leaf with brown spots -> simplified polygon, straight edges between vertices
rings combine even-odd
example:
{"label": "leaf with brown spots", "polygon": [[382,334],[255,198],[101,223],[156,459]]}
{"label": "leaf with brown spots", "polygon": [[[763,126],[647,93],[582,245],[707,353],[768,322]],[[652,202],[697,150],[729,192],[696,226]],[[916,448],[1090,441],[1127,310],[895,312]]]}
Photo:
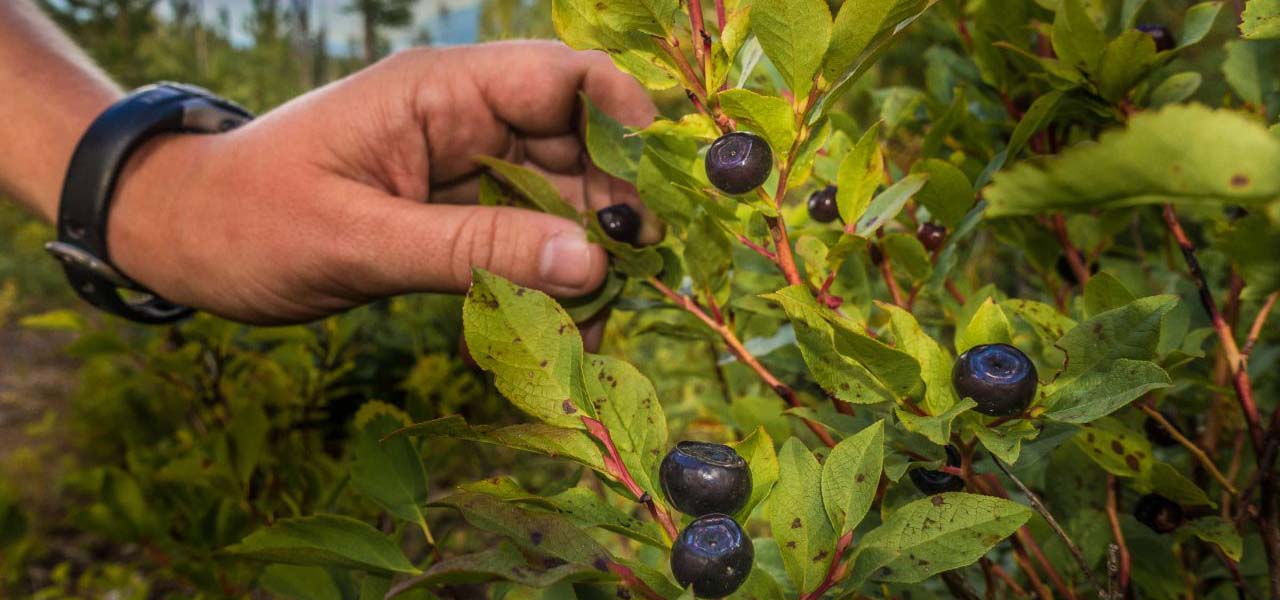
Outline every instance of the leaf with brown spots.
{"label": "leaf with brown spots", "polygon": [[992,547],[1021,527],[1032,515],[1031,509],[1015,502],[994,497],[963,493],[946,493],[914,501],[897,510],[880,526],[865,535],[858,545],[849,579],[855,583],[863,582],[874,573],[879,572],[878,579],[898,583],[917,583],[937,573],[970,565],[986,554]]}
{"label": "leaf with brown spots", "polygon": [[473,274],[473,284],[463,309],[464,334],[472,355],[479,366],[493,373],[498,390],[517,407],[531,416],[551,425],[570,428],[582,428],[581,413],[594,417],[595,412],[583,388],[582,374],[584,350],[582,340],[570,317],[553,299],[539,291],[523,288],[484,270],[476,269]]}
{"label": "leaf with brown spots", "polygon": [[779,453],[779,478],[766,506],[765,514],[770,523],[774,539],[781,549],[783,565],[794,586],[802,592],[813,590],[825,577],[830,557],[813,560],[820,552],[834,548],[837,536],[823,508],[821,483],[822,467],[800,439],[793,437],[785,443]]}
{"label": "leaf with brown spots", "polygon": [[772,438],[764,428],[760,428],[736,444],[730,444],[747,461],[752,477],[752,492],[747,504],[735,516],[741,523],[745,523],[747,518],[757,506],[769,496],[779,478],[779,465]]}
{"label": "leaf with brown spots", "polygon": [[884,437],[884,421],[880,420],[858,433],[843,440],[833,449],[822,467],[822,501],[829,519],[837,534],[841,535],[856,528],[870,508],[876,493],[883,465]]}
{"label": "leaf with brown spots", "polygon": [[1144,434],[1130,429],[1113,417],[1105,417],[1084,425],[1082,429],[1072,438],[1075,444],[1096,463],[1108,472],[1121,477],[1147,477],[1152,469],[1151,446]]}

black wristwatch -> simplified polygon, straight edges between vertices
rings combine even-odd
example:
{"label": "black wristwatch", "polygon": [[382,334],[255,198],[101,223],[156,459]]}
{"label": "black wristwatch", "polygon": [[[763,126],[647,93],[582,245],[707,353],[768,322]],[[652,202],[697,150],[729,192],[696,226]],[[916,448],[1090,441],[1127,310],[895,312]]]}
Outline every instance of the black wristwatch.
{"label": "black wristwatch", "polygon": [[93,122],[77,145],[68,168],[58,211],[57,241],[46,244],[46,250],[62,262],[67,278],[80,297],[102,310],[140,323],[157,324],[173,322],[190,316],[192,309],[168,302],[123,274],[112,263],[107,245],[107,222],[118,177],[131,154],[152,137],[166,133],[217,133],[231,130],[251,120],[252,113],[197,86],[165,82],[139,89],[110,107]]}

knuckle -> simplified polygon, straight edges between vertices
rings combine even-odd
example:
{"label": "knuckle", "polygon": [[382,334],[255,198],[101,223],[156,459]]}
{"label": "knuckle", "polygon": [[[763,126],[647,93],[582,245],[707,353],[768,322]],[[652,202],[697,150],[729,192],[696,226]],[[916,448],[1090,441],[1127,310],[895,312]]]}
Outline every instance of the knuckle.
{"label": "knuckle", "polygon": [[451,260],[454,281],[460,286],[465,285],[470,281],[472,268],[491,269],[495,262],[495,248],[500,230],[501,216],[500,211],[476,209],[470,212],[465,216],[453,245]]}

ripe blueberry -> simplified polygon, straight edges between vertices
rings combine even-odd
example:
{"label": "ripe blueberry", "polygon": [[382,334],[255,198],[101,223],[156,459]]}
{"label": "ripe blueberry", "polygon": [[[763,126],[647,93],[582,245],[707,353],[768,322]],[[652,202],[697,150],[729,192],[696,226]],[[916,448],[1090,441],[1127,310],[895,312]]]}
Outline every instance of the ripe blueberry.
{"label": "ripe blueberry", "polygon": [[946,238],[947,232],[946,227],[941,225],[930,222],[925,222],[920,225],[916,234],[917,238],[928,252],[933,252],[941,247]]}
{"label": "ripe blueberry", "polygon": [[1011,416],[1022,412],[1034,397],[1037,387],[1037,373],[1034,365],[1024,353],[1012,346],[1005,344],[978,345],[963,353],[953,367],[952,378],[956,392],[962,397],[972,398],[977,404],[975,411],[992,416]]}
{"label": "ripe blueberry", "polygon": [[[1155,419],[1148,417],[1144,422],[1144,431],[1148,440],[1157,445],[1163,447],[1177,446],[1179,443],[1177,439]],[[1182,433],[1175,423],[1175,420],[1167,413],[1161,413],[1169,424],[1174,426],[1178,433]]]}
{"label": "ripe blueberry", "polygon": [[1137,520],[1158,533],[1169,533],[1178,527],[1183,521],[1184,515],[1181,506],[1175,502],[1163,496],[1156,494],[1148,494],[1139,499],[1134,509],[1134,515]]}
{"label": "ripe blueberry", "polygon": [[1163,25],[1149,24],[1139,24],[1136,29],[1152,37],[1157,51],[1165,51],[1172,50],[1175,46],[1175,41],[1173,36],[1169,29]]}
{"label": "ripe blueberry", "polygon": [[[912,482],[922,494],[933,495],[948,492],[962,491],[966,485],[962,477],[940,470],[913,469],[909,472]],[[957,449],[953,446],[949,445],[945,447],[946,453],[946,466],[961,467],[961,459]]]}
{"label": "ripe blueberry", "polygon": [[641,219],[637,212],[627,204],[616,204],[597,211],[597,219],[604,232],[611,238],[618,241],[633,245],[637,242],[641,225]]}
{"label": "ripe blueberry", "polygon": [[711,144],[706,157],[706,173],[709,181],[719,189],[730,194],[742,194],[753,190],[761,185],[767,180],[772,169],[773,153],[767,142],[758,135],[744,132],[734,132],[722,136]]}
{"label": "ripe blueberry", "polygon": [[821,223],[829,223],[835,221],[840,217],[838,207],[836,201],[837,190],[836,186],[828,186],[823,189],[814,192],[810,197],[808,201],[808,211],[812,220]]}
{"label": "ripe blueberry", "polygon": [[731,448],[720,444],[690,441],[681,441],[665,457],[660,466],[660,483],[666,497],[681,512],[695,517],[712,513],[733,514],[744,507],[750,496],[752,488],[751,474],[746,461]]}
{"label": "ripe blueberry", "polygon": [[670,558],[670,565],[673,576],[682,588],[687,588],[691,585],[695,595],[700,598],[721,598],[732,594],[747,578],[753,566],[754,552],[752,541],[731,517],[721,514],[710,514],[694,520],[680,533],[673,546]]}

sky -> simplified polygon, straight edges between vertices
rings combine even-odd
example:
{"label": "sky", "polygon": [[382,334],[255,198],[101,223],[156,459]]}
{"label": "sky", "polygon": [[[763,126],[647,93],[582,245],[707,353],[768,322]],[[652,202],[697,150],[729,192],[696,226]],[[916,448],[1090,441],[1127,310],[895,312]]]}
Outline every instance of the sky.
{"label": "sky", "polygon": [[[448,45],[475,42],[478,26],[478,0],[418,0],[414,8],[414,24],[408,27],[384,32],[397,49],[409,46],[420,30],[429,30],[433,44]],[[358,15],[346,13],[343,8],[350,0],[312,0],[314,13],[313,22],[317,27],[323,24],[328,26],[331,51],[337,53],[345,53],[359,46],[362,34]],[[230,11],[233,28],[233,41],[247,42],[242,25],[251,5],[251,0],[204,0],[205,18],[214,19],[222,7]]]}

